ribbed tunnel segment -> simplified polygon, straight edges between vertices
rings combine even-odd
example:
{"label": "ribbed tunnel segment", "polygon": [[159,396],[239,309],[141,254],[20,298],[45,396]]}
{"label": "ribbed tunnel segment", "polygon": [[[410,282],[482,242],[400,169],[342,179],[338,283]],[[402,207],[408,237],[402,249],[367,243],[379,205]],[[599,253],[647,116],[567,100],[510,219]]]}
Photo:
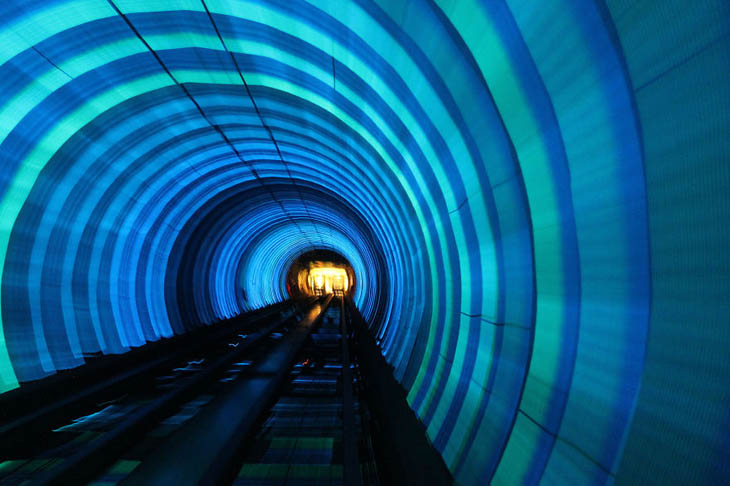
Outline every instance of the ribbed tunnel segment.
{"label": "ribbed tunnel segment", "polygon": [[724,0],[666,1],[378,0],[329,1],[273,0],[9,0],[0,5],[0,391],[83,364],[85,355],[119,353],[282,299],[288,266],[303,252],[330,248],[351,262],[359,282],[355,299],[434,445],[458,482],[466,484],[653,482],[714,482],[728,477],[730,296],[728,134],[730,130],[730,7]]}

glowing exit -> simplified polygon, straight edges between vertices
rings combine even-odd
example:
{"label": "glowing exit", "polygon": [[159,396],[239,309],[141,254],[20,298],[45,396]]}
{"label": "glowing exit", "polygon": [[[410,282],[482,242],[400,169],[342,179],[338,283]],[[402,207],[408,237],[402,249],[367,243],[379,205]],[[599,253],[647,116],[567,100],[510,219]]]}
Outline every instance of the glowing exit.
{"label": "glowing exit", "polygon": [[349,280],[347,272],[344,268],[324,266],[310,268],[307,281],[308,286],[312,293],[316,294],[329,293],[344,293],[349,287]]}

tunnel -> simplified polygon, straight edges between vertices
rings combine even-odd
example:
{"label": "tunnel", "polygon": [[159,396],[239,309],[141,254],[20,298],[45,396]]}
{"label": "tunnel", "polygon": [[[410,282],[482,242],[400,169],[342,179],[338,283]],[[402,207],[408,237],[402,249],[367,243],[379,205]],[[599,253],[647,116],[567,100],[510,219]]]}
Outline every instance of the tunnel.
{"label": "tunnel", "polygon": [[293,269],[337,255],[354,283],[348,297],[366,329],[430,447],[456,484],[728,484],[730,477],[730,4],[725,0],[183,0],[5,0],[0,9],[0,400],[12,404],[23,391],[81,371],[92,361],[115,360],[197,335],[292,298]]}
{"label": "tunnel", "polygon": [[356,287],[355,273],[351,263],[341,255],[333,251],[320,249],[309,251],[300,255],[291,265],[287,274],[287,292],[290,297],[306,295],[322,295],[332,293],[346,295],[353,295]]}

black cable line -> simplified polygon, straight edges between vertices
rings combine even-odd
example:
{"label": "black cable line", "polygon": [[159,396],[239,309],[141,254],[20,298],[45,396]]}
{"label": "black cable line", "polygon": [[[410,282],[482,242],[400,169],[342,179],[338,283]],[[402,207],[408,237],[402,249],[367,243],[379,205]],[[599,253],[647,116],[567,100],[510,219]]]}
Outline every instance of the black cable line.
{"label": "black cable line", "polygon": [[289,166],[283,156],[278,143],[275,138],[272,130],[266,122],[253,96],[249,86],[232,51],[228,47],[220,32],[211,13],[206,4],[205,0],[200,0],[215,31],[224,49],[229,55],[234,65],[263,128],[265,129],[276,150],[277,154],[283,165],[286,171],[287,175],[295,189],[301,201],[309,219],[311,221],[323,247],[326,246],[323,238],[321,234],[297,183],[293,177]]}
{"label": "black cable line", "polygon": [[267,185],[252,165],[246,160],[220,127],[209,119],[202,108],[189,91],[185,85],[177,80],[164,63],[157,52],[153,49],[124,13],[117,7],[113,0],[107,0],[110,5],[123,20],[154,57],[165,72],[176,85],[180,87],[188,98],[194,105],[202,117],[222,138],[243,165],[247,167],[251,172],[256,180],[265,188],[272,198],[281,208],[283,212],[304,236],[313,249],[315,245],[293,217],[288,213],[281,201]]}

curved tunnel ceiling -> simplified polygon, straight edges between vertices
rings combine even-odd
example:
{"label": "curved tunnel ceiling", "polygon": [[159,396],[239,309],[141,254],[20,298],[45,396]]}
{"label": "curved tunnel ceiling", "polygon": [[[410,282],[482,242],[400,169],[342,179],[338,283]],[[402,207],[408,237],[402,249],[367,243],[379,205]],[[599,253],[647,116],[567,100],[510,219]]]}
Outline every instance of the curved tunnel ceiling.
{"label": "curved tunnel ceiling", "polygon": [[300,254],[320,247],[334,250],[352,262],[359,282],[356,298],[429,436],[459,483],[469,484],[651,482],[707,482],[728,476],[730,296],[727,222],[730,218],[727,136],[730,131],[730,6],[724,1],[516,0],[306,1],[143,0],[10,0],[0,4],[0,248],[2,327],[0,382],[2,391],[82,363],[86,353],[115,353],[284,298],[287,266]]}

